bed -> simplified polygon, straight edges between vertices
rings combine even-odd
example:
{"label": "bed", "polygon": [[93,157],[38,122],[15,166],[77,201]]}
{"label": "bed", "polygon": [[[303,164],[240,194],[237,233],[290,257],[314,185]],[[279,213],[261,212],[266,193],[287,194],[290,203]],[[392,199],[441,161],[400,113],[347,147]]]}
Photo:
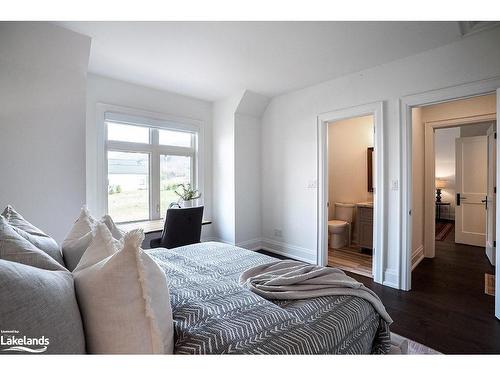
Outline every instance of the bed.
{"label": "bed", "polygon": [[173,249],[160,248],[146,251],[165,272],[169,288],[175,329],[175,354],[380,354],[389,352],[390,336],[389,326],[366,300],[352,296],[332,296],[290,301],[269,301],[248,290],[238,282],[241,273],[251,267],[277,260],[271,257],[234,246],[213,242],[207,242]]}

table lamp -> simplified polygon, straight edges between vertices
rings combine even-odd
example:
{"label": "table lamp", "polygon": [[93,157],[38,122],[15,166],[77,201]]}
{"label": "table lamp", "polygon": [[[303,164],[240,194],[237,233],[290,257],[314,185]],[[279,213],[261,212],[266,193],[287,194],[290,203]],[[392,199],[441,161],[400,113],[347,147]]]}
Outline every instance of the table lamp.
{"label": "table lamp", "polygon": [[436,179],[435,185],[436,187],[436,202],[439,203],[441,202],[441,190],[447,187],[447,181],[445,180],[440,179]]}

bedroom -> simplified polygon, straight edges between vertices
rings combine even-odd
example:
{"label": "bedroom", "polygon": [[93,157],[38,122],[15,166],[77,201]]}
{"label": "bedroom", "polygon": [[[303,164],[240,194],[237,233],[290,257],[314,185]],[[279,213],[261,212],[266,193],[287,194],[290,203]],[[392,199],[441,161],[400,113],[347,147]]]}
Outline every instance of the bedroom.
{"label": "bedroom", "polygon": [[[496,326],[482,344],[454,346],[431,339],[415,327],[401,312],[401,306],[413,306],[408,259],[404,249],[412,234],[405,228],[411,195],[405,168],[407,135],[403,126],[405,109],[422,104],[414,96],[437,92],[447,100],[492,92],[500,87],[499,53],[500,29],[497,22],[449,22],[235,22],[114,22],[104,21],[0,22],[0,97],[2,180],[0,195],[2,215],[0,256],[3,278],[2,301],[17,299],[19,310],[0,303],[0,329],[20,335],[48,337],[49,327],[61,329],[50,337],[47,353],[256,353],[279,354],[455,353],[482,354],[500,352],[493,339],[500,329]],[[369,199],[374,203],[373,281],[339,272],[325,263],[325,186],[321,168],[325,123],[365,115],[373,116],[376,190]],[[48,283],[45,291],[53,298],[66,298],[74,302],[63,316],[71,326],[59,325],[26,306],[27,300],[16,274]],[[297,266],[309,277],[313,269],[336,286],[304,293],[299,282],[268,290],[258,282],[271,274],[276,278]],[[59,272],[74,286],[59,294],[49,287],[49,276]],[[111,330],[118,318],[129,319],[142,310],[149,312],[127,330]],[[229,334],[232,325],[262,327],[248,337]],[[261,333],[274,338],[254,345],[241,344]],[[16,320],[20,312],[43,324],[39,327]],[[173,234],[175,215],[187,214],[177,219],[189,221]],[[68,332],[82,338],[69,344],[60,338]],[[142,297],[144,306],[116,309]],[[291,326],[271,335],[271,327],[280,323]],[[500,306],[487,317],[498,324]],[[346,297],[348,302],[339,311],[331,306]],[[319,317],[309,318],[307,311],[328,311]],[[210,315],[215,311],[231,311],[226,315]],[[189,316],[192,308],[200,309],[199,315]],[[118,272],[125,265],[134,272]],[[142,335],[152,325],[151,337]],[[336,335],[332,327],[343,327]],[[322,324],[331,328],[323,333]],[[356,172],[368,176],[365,169]]]}

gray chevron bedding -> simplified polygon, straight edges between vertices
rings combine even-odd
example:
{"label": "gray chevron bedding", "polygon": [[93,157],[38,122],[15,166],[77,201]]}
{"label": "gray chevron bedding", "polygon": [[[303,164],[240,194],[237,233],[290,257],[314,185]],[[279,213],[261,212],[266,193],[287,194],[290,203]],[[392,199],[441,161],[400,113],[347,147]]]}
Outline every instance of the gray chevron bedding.
{"label": "gray chevron bedding", "polygon": [[209,242],[173,249],[155,249],[147,251],[165,272],[170,290],[175,330],[175,354],[348,354],[387,353],[390,343],[389,327],[366,300],[352,296],[333,296],[291,301],[268,301],[246,289],[238,283],[239,276],[245,270],[253,266],[274,261],[271,257],[233,246],[214,242]]}

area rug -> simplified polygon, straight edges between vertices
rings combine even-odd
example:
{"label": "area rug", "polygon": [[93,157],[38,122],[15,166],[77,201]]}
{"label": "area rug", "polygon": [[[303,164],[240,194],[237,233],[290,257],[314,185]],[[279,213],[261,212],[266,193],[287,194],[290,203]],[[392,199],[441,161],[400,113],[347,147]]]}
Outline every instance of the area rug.
{"label": "area rug", "polygon": [[443,354],[431,348],[419,343],[399,335],[391,332],[391,346],[389,354],[412,355]]}
{"label": "area rug", "polygon": [[495,275],[485,273],[485,294],[492,296],[495,296]]}
{"label": "area rug", "polygon": [[453,224],[452,223],[444,222],[437,222],[435,225],[435,240],[438,241],[444,241],[453,228]]}

